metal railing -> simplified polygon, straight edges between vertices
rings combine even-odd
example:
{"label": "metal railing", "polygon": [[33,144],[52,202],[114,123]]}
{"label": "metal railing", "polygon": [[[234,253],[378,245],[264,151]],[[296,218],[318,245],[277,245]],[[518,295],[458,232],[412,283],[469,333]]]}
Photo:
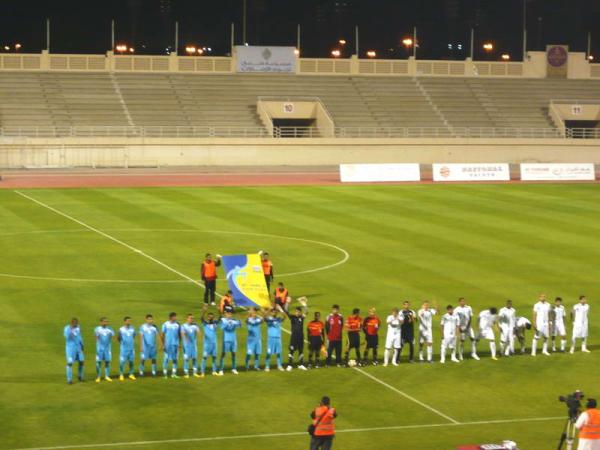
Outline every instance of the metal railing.
{"label": "metal railing", "polygon": [[274,127],[272,134],[263,127],[213,126],[13,126],[0,127],[0,137],[10,138],[21,137],[49,138],[72,137],[99,137],[156,138],[324,138],[439,138],[538,138],[573,138],[600,139],[600,128],[567,128],[564,134],[559,129],[549,128],[523,128],[473,127],[335,127],[332,134],[323,135],[317,127]]}

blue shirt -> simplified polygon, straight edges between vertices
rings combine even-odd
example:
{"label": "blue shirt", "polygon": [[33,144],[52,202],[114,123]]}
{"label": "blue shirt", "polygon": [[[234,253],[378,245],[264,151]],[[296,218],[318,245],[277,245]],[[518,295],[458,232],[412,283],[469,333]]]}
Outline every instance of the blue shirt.
{"label": "blue shirt", "polygon": [[66,349],[78,350],[83,348],[83,341],[80,328],[78,325],[72,328],[70,325],[66,325],[63,332],[66,342]]}
{"label": "blue shirt", "polygon": [[156,338],[158,331],[157,327],[153,324],[146,323],[141,325],[139,329],[139,333],[142,339],[142,348],[146,350],[156,349]]}
{"label": "blue shirt", "polygon": [[189,346],[195,346],[197,342],[197,334],[199,331],[199,326],[195,323],[189,324],[185,322],[181,327],[181,331],[184,345]]}
{"label": "blue shirt", "polygon": [[217,335],[217,331],[219,326],[218,322],[213,320],[212,322],[207,321],[203,320],[202,322],[203,326],[204,336],[204,344],[211,343],[216,343]]}
{"label": "blue shirt", "polygon": [[111,344],[111,340],[115,333],[113,329],[109,327],[97,326],[94,331],[97,341],[97,349],[110,349]]}
{"label": "blue shirt", "polygon": [[162,332],[165,336],[165,345],[169,347],[174,346],[179,346],[180,338],[180,327],[179,323],[175,322],[167,321],[162,326]]}
{"label": "blue shirt", "polygon": [[253,317],[248,317],[246,320],[248,331],[248,341],[254,341],[261,338],[261,326],[264,321],[262,317],[257,316]]}
{"label": "blue shirt", "polygon": [[134,341],[136,334],[135,328],[130,325],[128,326],[122,326],[119,330],[118,338],[120,342],[122,350],[134,350]]}
{"label": "blue shirt", "polygon": [[268,317],[264,319],[267,326],[267,334],[268,338],[281,338],[281,326],[284,318],[278,317]]}
{"label": "blue shirt", "polygon": [[240,328],[242,325],[240,321],[236,319],[221,318],[220,327],[223,331],[223,342],[237,342],[236,335],[237,328]]}

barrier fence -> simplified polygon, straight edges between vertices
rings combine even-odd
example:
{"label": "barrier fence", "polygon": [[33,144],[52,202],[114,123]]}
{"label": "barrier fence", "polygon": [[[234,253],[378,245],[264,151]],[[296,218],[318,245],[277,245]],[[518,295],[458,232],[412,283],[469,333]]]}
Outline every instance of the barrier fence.
{"label": "barrier fence", "polygon": [[140,138],[317,138],[321,137],[334,138],[509,138],[561,138],[600,139],[600,128],[567,128],[564,133],[557,129],[549,128],[499,128],[477,127],[335,127],[332,135],[323,136],[316,127],[274,127],[272,135],[264,127],[229,127],[193,126],[6,126],[0,128],[0,137],[10,138],[19,137],[45,138],[80,137],[117,137]]}

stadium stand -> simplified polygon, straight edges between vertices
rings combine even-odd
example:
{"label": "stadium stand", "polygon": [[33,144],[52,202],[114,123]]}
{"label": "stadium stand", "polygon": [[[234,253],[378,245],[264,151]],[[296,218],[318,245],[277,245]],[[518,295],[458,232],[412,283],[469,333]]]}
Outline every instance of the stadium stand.
{"label": "stadium stand", "polygon": [[0,126],[54,126],[59,127],[82,126],[207,126],[262,127],[256,111],[257,100],[262,96],[296,99],[300,97],[318,97],[332,115],[336,127],[433,127],[450,129],[454,127],[526,127],[552,129],[553,125],[548,115],[548,106],[551,99],[581,100],[600,97],[600,80],[512,79],[439,77],[403,77],[315,76],[268,74],[230,74],[216,75],[43,72],[6,72],[0,72]]}

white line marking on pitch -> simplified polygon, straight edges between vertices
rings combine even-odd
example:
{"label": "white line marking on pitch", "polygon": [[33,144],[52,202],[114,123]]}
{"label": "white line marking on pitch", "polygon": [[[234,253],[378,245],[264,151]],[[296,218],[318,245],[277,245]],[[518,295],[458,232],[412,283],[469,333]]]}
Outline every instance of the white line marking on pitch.
{"label": "white line marking on pitch", "polygon": [[[108,443],[41,447],[35,447],[15,449],[10,450],[59,450],[85,448],[96,448],[126,446],[135,446],[163,444],[191,443],[196,442],[219,441],[280,437],[303,436],[307,436],[306,430],[301,432],[274,433],[208,437],[161,440],[137,441]],[[468,422],[452,424],[445,423],[437,424],[406,425],[382,427],[362,428],[336,430],[336,434],[345,433],[351,433],[413,429],[465,426],[519,423],[559,420],[565,419],[561,416],[559,417],[513,419]]]}
{"label": "white line marking on pitch", "polygon": [[150,283],[148,284],[179,283],[177,284],[186,283],[190,283],[186,280],[132,280],[110,279],[97,279],[75,278],[46,277],[0,273],[0,277],[7,278],[38,280],[49,281],[72,282],[104,283],[126,283],[143,284]]}
{"label": "white line marking on pitch", "polygon": [[[136,248],[108,234],[69,215],[19,191],[13,191],[23,197],[49,210],[109,239],[114,242],[123,246],[131,250],[152,261],[166,269],[195,284],[205,289],[204,284],[195,280],[183,273]],[[372,375],[365,372],[361,369],[355,368],[358,372],[417,404],[455,424],[459,424],[459,422],[430,406],[403,392],[397,389]],[[290,331],[282,327],[286,333],[291,334]],[[220,294],[216,293],[217,296],[222,297]]]}
{"label": "white line marking on pitch", "polygon": [[458,421],[436,409],[428,405],[383,381],[360,368],[354,367],[354,369],[363,375],[382,385],[404,397],[409,400],[438,415],[455,424],[461,424]]}

